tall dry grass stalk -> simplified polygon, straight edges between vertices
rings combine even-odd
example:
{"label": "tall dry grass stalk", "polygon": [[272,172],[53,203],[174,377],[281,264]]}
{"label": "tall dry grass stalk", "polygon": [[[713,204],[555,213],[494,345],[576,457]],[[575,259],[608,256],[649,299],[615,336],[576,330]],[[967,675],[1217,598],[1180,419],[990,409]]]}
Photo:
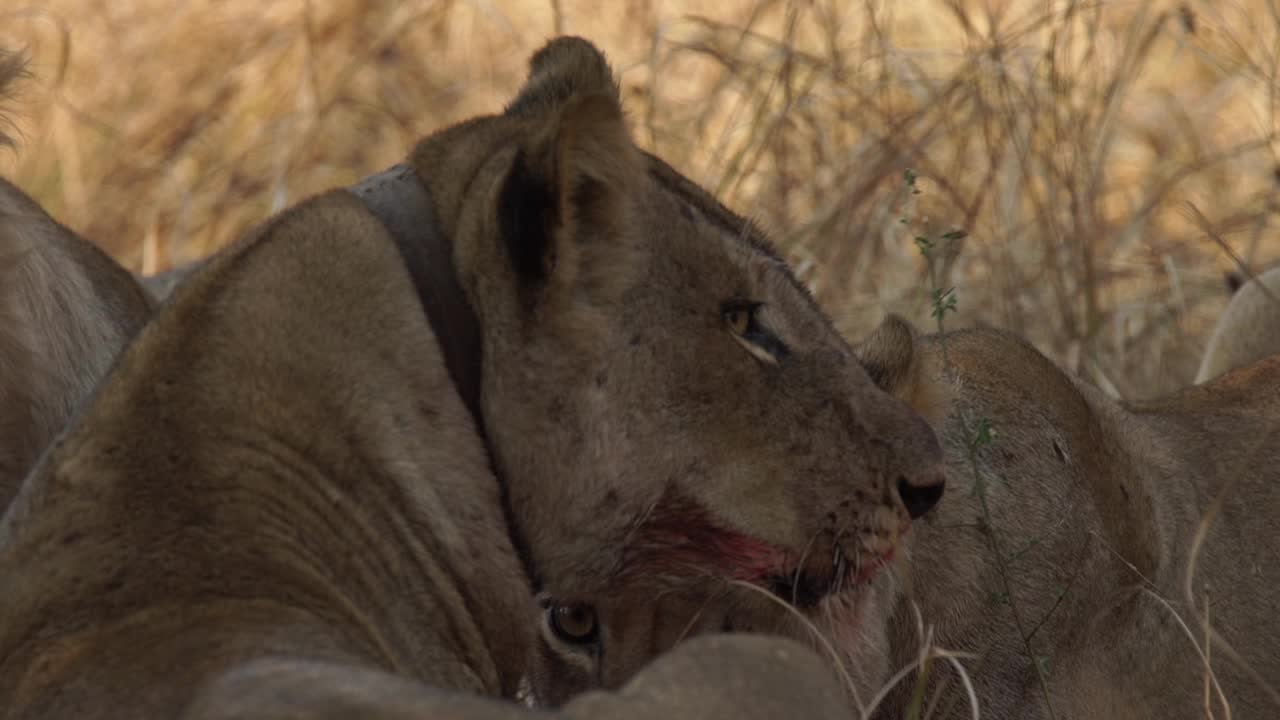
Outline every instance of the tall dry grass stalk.
{"label": "tall dry grass stalk", "polygon": [[919,255],[895,225],[903,168],[920,172],[922,216],[936,228],[962,227],[970,233],[949,271],[961,300],[953,327],[980,321],[1015,329],[1059,361],[1119,395],[1141,398],[1189,383],[1213,318],[1226,301],[1222,274],[1239,258],[1253,270],[1280,259],[1277,231],[1277,67],[1280,63],[1280,0],[1073,2],[1046,0],[878,0],[618,2],[606,12],[587,0],[480,2],[359,0],[174,2],[158,0],[6,0],[0,11],[0,46],[30,49],[35,77],[18,104],[21,152],[0,155],[0,168],[53,212],[136,269],[156,271],[223,246],[274,209],[398,161],[418,137],[444,124],[500,107],[522,80],[528,54],[556,30],[586,35],[607,51],[618,70],[639,141],[765,224],[845,330],[860,335],[888,309],[929,323]]}

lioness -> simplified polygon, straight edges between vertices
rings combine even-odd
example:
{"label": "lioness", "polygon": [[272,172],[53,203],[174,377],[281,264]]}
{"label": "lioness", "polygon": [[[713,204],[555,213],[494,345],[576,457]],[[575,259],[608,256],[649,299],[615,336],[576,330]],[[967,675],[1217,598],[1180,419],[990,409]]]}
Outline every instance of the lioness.
{"label": "lioness", "polygon": [[[1220,718],[1219,687],[1239,718],[1275,717],[1280,711],[1280,624],[1272,597],[1280,581],[1280,358],[1274,358],[1155,402],[1121,404],[1063,372],[1026,342],[1006,332],[982,329],[916,339],[907,324],[890,320],[858,350],[872,377],[903,398],[942,383],[954,393],[939,431],[948,449],[948,499],[910,534],[907,578],[924,623],[936,626],[936,642],[950,649],[981,654],[970,668],[983,718],[1189,718],[1206,716],[1206,704]],[[905,598],[876,620],[890,627],[889,652],[880,660],[895,668],[909,663],[917,645],[915,613]],[[956,718],[970,713],[954,675],[939,663],[933,672],[952,681],[944,700]],[[908,682],[885,708],[884,717],[898,717],[912,690]],[[1222,640],[1206,647],[1205,620]],[[1205,515],[1209,532],[1197,546]]]}
{"label": "lioness", "polygon": [[163,299],[200,264],[196,261],[156,275],[133,275],[92,243],[59,223],[18,187],[0,178],[0,515],[41,452],[64,427],[80,403],[111,366],[114,359]]}
{"label": "lioness", "polygon": [[58,223],[18,188],[0,178],[0,514],[8,504],[25,474],[55,435],[60,432],[84,396],[106,372],[117,354],[150,316],[153,301],[129,272],[92,244]]}
{"label": "lioness", "polygon": [[595,680],[621,695],[587,695],[564,710],[572,716],[770,716],[783,707],[826,718],[841,711],[836,683],[797,645],[748,637],[702,640],[637,674],[645,660],[684,637],[708,631],[770,629],[799,613],[855,621],[873,601],[855,589],[892,556],[902,532],[942,496],[941,449],[924,419],[879,389],[760,233],[629,139],[610,69],[586,40],[561,37],[532,56],[529,81],[502,114],[474,119],[424,138],[405,166],[303,202],[217,255],[184,281],[127,348],[82,413],[44,456],[0,523],[0,705],[11,717],[335,717],[420,717],[433,712],[504,718],[518,709],[471,695],[512,696],[534,645],[532,585],[546,598],[546,628],[602,664]]}
{"label": "lioness", "polygon": [[[900,578],[884,573],[862,588],[883,598],[830,638],[853,675],[883,679],[920,658],[922,629],[932,627],[936,646],[979,656],[967,665],[981,717],[1002,719],[1201,718],[1207,703],[1220,718],[1219,686],[1237,718],[1280,717],[1280,622],[1273,599],[1280,577],[1280,355],[1159,401],[1124,405],[1065,373],[1022,339],[1003,331],[977,329],[919,338],[908,324],[892,317],[858,349],[871,377],[933,418],[947,448],[948,491],[943,503],[910,530]],[[970,717],[970,701],[952,666],[936,658],[925,681],[924,718]],[[580,685],[598,671],[580,656],[556,661],[542,675],[550,693]],[[909,673],[877,709],[876,718],[903,718],[912,701],[919,675]],[[1194,558],[1195,575],[1186,581],[1198,532],[1207,512],[1213,524]],[[1205,649],[1204,620],[1222,640]],[[1196,606],[1186,603],[1188,586]]]}
{"label": "lioness", "polygon": [[1213,379],[1232,369],[1239,368],[1268,356],[1280,354],[1280,265],[1250,279],[1238,288],[1216,325],[1196,376],[1195,383],[1202,383]]}
{"label": "lioness", "polygon": [[[1144,403],[1120,403],[1065,373],[1022,339],[996,330],[970,330],[914,341],[906,324],[889,322],[859,350],[873,376],[902,397],[920,394],[920,387],[946,382],[954,391],[947,420],[937,427],[948,449],[948,500],[910,534],[908,575],[924,622],[936,625],[936,641],[944,647],[983,655],[971,668],[983,718],[1205,718],[1208,704],[1220,718],[1219,686],[1237,718],[1275,717],[1280,711],[1280,624],[1273,597],[1280,575],[1280,358],[1273,358],[1163,399]],[[893,627],[890,664],[898,667],[911,656],[916,624],[905,602],[881,619]],[[954,717],[969,713],[958,684],[951,684]],[[1222,640],[1206,647],[1205,620]],[[995,432],[989,443],[973,442],[987,425]],[[886,717],[907,701],[905,687]],[[1209,533],[1196,545],[1207,515]],[[976,468],[970,465],[968,447],[975,447]]]}

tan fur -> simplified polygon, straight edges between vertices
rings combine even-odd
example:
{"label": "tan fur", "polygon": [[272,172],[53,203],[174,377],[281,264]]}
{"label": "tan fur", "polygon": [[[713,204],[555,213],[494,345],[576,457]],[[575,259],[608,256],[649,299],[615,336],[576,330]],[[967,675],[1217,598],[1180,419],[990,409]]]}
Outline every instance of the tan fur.
{"label": "tan fur", "polygon": [[[303,202],[205,263],[182,282],[132,343],[81,415],[42,460],[1,522],[0,705],[11,717],[213,717],[330,716],[349,702],[365,717],[420,716],[466,708],[477,717],[507,717],[490,702],[456,692],[510,697],[522,677],[534,640],[533,584],[554,603],[587,603],[600,619],[601,685],[614,689],[612,717],[702,690],[727,717],[763,717],[771,674],[786,679],[785,666],[813,667],[810,654],[779,641],[740,645],[742,666],[729,665],[715,641],[705,657],[680,653],[637,676],[647,660],[686,636],[728,628],[772,630],[789,614],[756,592],[728,583],[746,562],[704,552],[707,536],[749,545],[769,557],[755,583],[824,581],[841,555],[855,563],[892,550],[908,520],[904,497],[925,492],[921,512],[938,497],[941,450],[924,420],[873,385],[844,342],[754,228],[630,142],[608,65],[585,41],[561,38],[534,55],[529,83],[505,112],[445,129],[423,140],[410,159],[429,191],[482,338],[482,435],[455,391],[400,254],[386,229],[353,194],[337,190]],[[744,349],[728,318],[741,301],[760,302],[748,340],[778,357],[771,365]],[[814,716],[832,716],[829,678],[815,681]],[[687,554],[687,562],[663,566],[665,549]],[[635,597],[656,598],[647,611],[635,613]],[[751,660],[794,651],[784,663]]]}
{"label": "tan fur", "polygon": [[[1065,374],[1022,339],[994,329],[948,333],[945,344],[955,376],[945,373],[941,337],[918,339],[914,359],[900,349],[906,324],[891,318],[861,349],[865,357],[900,357],[897,367],[879,373],[889,388],[907,398],[920,392],[918,383],[946,385],[955,394],[948,419],[939,427],[947,447],[948,497],[912,530],[903,578],[915,593],[898,595],[892,611],[873,620],[891,626],[889,651],[877,660],[895,668],[910,663],[918,649],[912,600],[942,647],[983,656],[966,664],[973,674],[983,718],[1046,718],[1050,716],[1009,604],[990,540],[993,532],[1008,562],[1014,603],[1035,655],[1044,658],[1054,718],[1203,718],[1204,670],[1193,644],[1174,618],[1175,611],[1203,644],[1204,592],[1208,591],[1210,624],[1273,690],[1280,679],[1280,627],[1273,595],[1280,582],[1280,370],[1280,358],[1272,358],[1156,402],[1126,405]],[[1278,716],[1280,704],[1216,643],[1211,650],[1212,665],[1238,719]],[[1221,494],[1222,508],[1200,553],[1192,586],[1197,606],[1188,608],[1183,590],[1191,545],[1203,516]],[[972,430],[985,418],[996,432],[992,442],[975,453],[991,521],[987,523],[968,458],[962,417]],[[950,718],[970,716],[955,676],[939,664],[936,671],[952,680],[942,704],[952,703]],[[912,681],[886,707],[885,717],[900,718]],[[900,371],[917,363],[929,369],[917,376]]]}
{"label": "tan fur", "polygon": [[1204,383],[1234,369],[1243,367],[1260,359],[1280,353],[1280,267],[1275,267],[1251,279],[1237,290],[1216,325],[1196,376],[1195,383]]}
{"label": "tan fur", "polygon": [[494,699],[448,692],[368,668],[334,663],[301,663],[270,659],[251,662],[224,677],[182,716],[227,720],[258,718],[309,720],[448,718],[452,720],[648,720],[655,718],[698,720],[774,720],[801,716],[807,720],[848,720],[849,714],[841,689],[821,659],[801,645],[780,638],[745,635],[707,635],[689,640],[644,668],[618,692],[598,691],[584,694],[556,712],[533,711]]}

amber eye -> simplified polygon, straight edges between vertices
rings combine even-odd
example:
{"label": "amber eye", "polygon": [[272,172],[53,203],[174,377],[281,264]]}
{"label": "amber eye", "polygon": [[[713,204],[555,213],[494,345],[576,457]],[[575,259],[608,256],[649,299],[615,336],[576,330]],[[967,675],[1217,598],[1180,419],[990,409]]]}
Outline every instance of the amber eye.
{"label": "amber eye", "polygon": [[735,334],[739,336],[745,336],[751,325],[752,316],[757,308],[749,305],[736,305],[725,308],[723,312],[723,318],[730,330]]}
{"label": "amber eye", "polygon": [[734,300],[725,303],[721,309],[722,317],[732,336],[741,345],[759,360],[769,365],[775,365],[789,353],[787,346],[758,321],[757,315],[763,303],[744,300]]}
{"label": "amber eye", "polygon": [[587,644],[592,642],[596,639],[598,632],[597,618],[593,608],[585,604],[573,604],[569,605],[554,605],[549,608],[551,628],[559,638],[566,642],[576,644]]}

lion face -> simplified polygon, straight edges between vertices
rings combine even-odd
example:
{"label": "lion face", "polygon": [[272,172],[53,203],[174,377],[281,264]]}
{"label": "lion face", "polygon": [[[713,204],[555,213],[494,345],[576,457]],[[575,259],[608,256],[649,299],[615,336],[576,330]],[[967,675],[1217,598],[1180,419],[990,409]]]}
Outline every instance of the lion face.
{"label": "lion face", "polygon": [[[561,469],[528,502],[550,501],[524,530],[531,542],[552,544],[553,555],[539,562],[547,604],[543,629],[549,644],[587,668],[596,660],[599,683],[615,687],[654,652],[698,631],[808,632],[790,610],[831,625],[830,632],[860,632],[854,625],[872,597],[869,583],[893,555],[911,516],[924,512],[942,492],[938,450],[925,423],[877,389],[781,262],[760,244],[742,240],[752,232],[743,222],[708,213],[664,183],[668,170],[653,171],[649,217],[669,218],[650,234],[655,249],[617,306],[614,321],[597,346],[598,360],[578,371],[592,382],[577,397],[563,389],[552,393],[545,417],[571,417],[578,425],[555,464]],[[587,608],[595,613],[597,628],[589,629]],[[563,564],[564,585],[551,572]],[[608,476],[591,470],[604,465]]]}
{"label": "lion face", "polygon": [[[598,52],[584,41],[562,38],[534,55],[530,82],[503,115],[428,139],[414,157],[423,178],[468,161],[470,195],[439,202],[462,210],[444,222],[452,234],[459,275],[479,318],[483,340],[482,404],[493,462],[504,483],[517,540],[546,602],[545,637],[594,684],[617,687],[651,656],[695,632],[752,630],[798,633],[797,616],[819,617],[853,633],[879,568],[890,560],[911,518],[927,511],[942,495],[941,450],[929,426],[905,404],[878,390],[817,306],[756,229],[658,160],[637,150],[627,132],[610,72]],[[540,697],[555,702],[573,687],[569,671],[540,686]],[[485,140],[483,160],[458,160],[464,136]]]}

